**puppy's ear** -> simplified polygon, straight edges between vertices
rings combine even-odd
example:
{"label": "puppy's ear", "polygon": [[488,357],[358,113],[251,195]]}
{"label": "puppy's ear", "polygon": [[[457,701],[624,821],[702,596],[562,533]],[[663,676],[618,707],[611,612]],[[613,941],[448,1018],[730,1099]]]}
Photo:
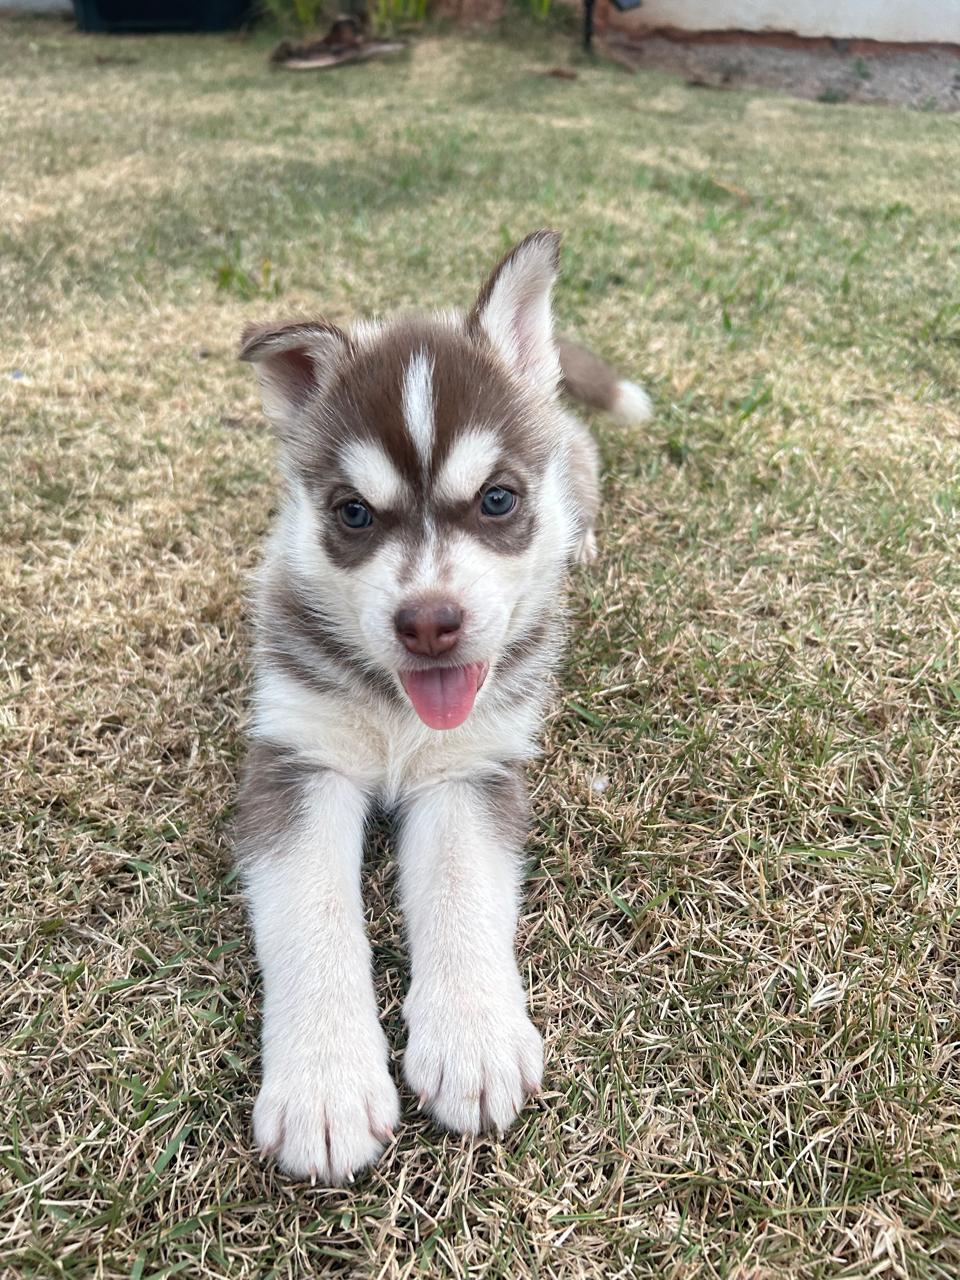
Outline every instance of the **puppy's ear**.
{"label": "puppy's ear", "polygon": [[469,332],[484,334],[509,367],[544,394],[551,396],[556,392],[560,377],[560,367],[552,334],[551,291],[558,272],[560,235],[555,231],[544,229],[532,233],[516,245],[499,263],[482,289],[467,322]]}
{"label": "puppy's ear", "polygon": [[250,327],[244,332],[238,358],[253,364],[261,387],[264,412],[281,433],[285,434],[296,420],[300,409],[312,395],[330,382],[338,364],[350,349],[350,340],[344,332],[332,324],[318,320],[296,322],[276,327]]}

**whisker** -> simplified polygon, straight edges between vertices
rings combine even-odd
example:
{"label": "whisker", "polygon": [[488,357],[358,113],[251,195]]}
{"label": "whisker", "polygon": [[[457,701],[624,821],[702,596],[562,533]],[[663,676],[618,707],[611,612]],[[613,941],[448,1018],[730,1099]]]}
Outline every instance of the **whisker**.
{"label": "whisker", "polygon": [[489,574],[493,572],[498,566],[494,565],[491,565],[468,584],[464,589],[466,591],[470,590],[480,581]]}

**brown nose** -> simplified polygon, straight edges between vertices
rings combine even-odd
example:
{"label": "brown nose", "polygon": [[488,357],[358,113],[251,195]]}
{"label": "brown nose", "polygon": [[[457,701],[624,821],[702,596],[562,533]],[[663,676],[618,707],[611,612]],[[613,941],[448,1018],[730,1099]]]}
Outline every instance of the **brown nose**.
{"label": "brown nose", "polygon": [[451,651],[457,643],[463,619],[462,609],[454,603],[433,601],[420,603],[402,608],[395,615],[395,629],[400,640],[407,650],[414,654],[434,657]]}

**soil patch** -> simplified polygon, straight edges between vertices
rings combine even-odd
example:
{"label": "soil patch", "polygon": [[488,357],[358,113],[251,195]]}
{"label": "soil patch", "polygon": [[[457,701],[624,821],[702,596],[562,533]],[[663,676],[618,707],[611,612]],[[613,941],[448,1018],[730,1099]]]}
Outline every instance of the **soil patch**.
{"label": "soil patch", "polygon": [[755,86],[776,89],[796,97],[832,102],[895,104],[923,110],[960,111],[960,52],[953,47],[899,47],[864,41],[801,41],[795,38],[776,43],[751,37],[748,33],[717,33],[698,38],[677,39],[660,33],[646,35],[609,30],[604,42],[618,58],[638,68],[648,68],[680,74],[689,84],[717,89]]}

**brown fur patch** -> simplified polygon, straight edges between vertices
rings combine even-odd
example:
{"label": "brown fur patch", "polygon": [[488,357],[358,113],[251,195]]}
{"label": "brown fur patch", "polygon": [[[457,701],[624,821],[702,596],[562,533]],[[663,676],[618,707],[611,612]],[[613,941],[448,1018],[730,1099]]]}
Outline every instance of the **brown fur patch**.
{"label": "brown fur patch", "polygon": [[345,332],[335,325],[320,318],[311,318],[266,325],[248,324],[243,331],[238,357],[242,361],[256,363],[276,351],[302,350],[309,345],[311,338],[320,335],[332,335],[348,347],[349,340]]}
{"label": "brown fur patch", "polygon": [[296,586],[286,579],[272,585],[266,596],[265,610],[257,620],[262,636],[261,651],[269,655],[287,654],[286,672],[293,675],[296,664],[303,664],[311,654],[317,662],[316,678],[322,679],[330,669],[345,670],[353,678],[391,704],[398,704],[403,700],[400,692],[386,672],[369,666],[364,657],[340,636],[334,624],[319,610],[313,607]]}
{"label": "brown fur patch", "polygon": [[559,338],[556,343],[562,370],[564,390],[573,398],[592,408],[609,412],[615,404],[620,379],[616,371],[586,348],[565,338]]}
{"label": "brown fur patch", "polygon": [[244,329],[238,359],[263,367],[261,377],[278,389],[294,411],[306,404],[322,382],[328,371],[321,371],[317,364],[335,364],[338,356],[349,352],[351,343],[346,333],[336,326],[321,319],[293,321],[278,325],[250,326]]}
{"label": "brown fur patch", "polygon": [[482,775],[473,781],[473,785],[481,797],[498,837],[504,839],[511,848],[518,849],[524,844],[530,827],[530,812],[526,785],[519,766],[505,764],[500,770]]}
{"label": "brown fur patch", "polygon": [[324,405],[324,419],[337,430],[337,446],[352,438],[372,439],[381,445],[402,476],[418,495],[425,496],[426,476],[403,415],[402,399],[405,375],[412,360],[422,352],[432,363],[434,442],[430,471],[436,473],[460,431],[479,424],[510,436],[511,429],[526,422],[530,409],[507,373],[489,351],[460,332],[427,319],[415,317],[399,321],[354,354],[330,390]]}
{"label": "brown fur patch", "polygon": [[300,653],[287,639],[287,643],[275,643],[261,649],[261,654],[267,664],[319,695],[327,695],[338,691],[339,687],[337,683],[318,672],[306,656]]}
{"label": "brown fur patch", "polygon": [[490,517],[483,514],[476,499],[436,507],[433,512],[439,528],[465,531],[491,550],[504,555],[520,555],[530,544],[535,535],[538,523],[534,498],[522,476],[509,472],[504,459],[504,465],[494,471],[495,483],[518,494],[518,502],[514,510],[504,516]]}
{"label": "brown fur patch", "polygon": [[[464,530],[503,554],[516,554],[530,544],[536,524],[534,502],[524,500],[545,465],[550,445],[548,434],[539,426],[536,409],[484,343],[476,342],[449,326],[421,318],[405,318],[354,350],[321,401],[304,416],[317,422],[310,434],[310,458],[300,450],[297,458],[321,519],[323,547],[330,560],[341,568],[357,568],[390,538],[401,538],[411,558],[423,540],[428,516],[442,526]],[[459,433],[477,425],[498,433],[502,446],[502,462],[493,480],[519,492],[521,500],[517,513],[498,520],[482,516],[476,501],[460,504],[434,504],[430,487]],[[343,447],[352,440],[370,440],[380,445],[410,489],[413,500],[405,510],[375,511],[372,526],[358,530],[344,529],[337,516],[336,506],[351,497],[366,498],[354,491],[339,467]],[[409,364],[422,352],[432,365],[434,446],[426,468],[412,440],[403,412],[403,387]]]}
{"label": "brown fur patch", "polygon": [[234,840],[237,859],[242,862],[261,855],[282,852],[282,841],[296,824],[301,814],[307,790],[326,770],[302,760],[289,748],[267,741],[255,741],[249,750],[243,769],[234,828]]}

